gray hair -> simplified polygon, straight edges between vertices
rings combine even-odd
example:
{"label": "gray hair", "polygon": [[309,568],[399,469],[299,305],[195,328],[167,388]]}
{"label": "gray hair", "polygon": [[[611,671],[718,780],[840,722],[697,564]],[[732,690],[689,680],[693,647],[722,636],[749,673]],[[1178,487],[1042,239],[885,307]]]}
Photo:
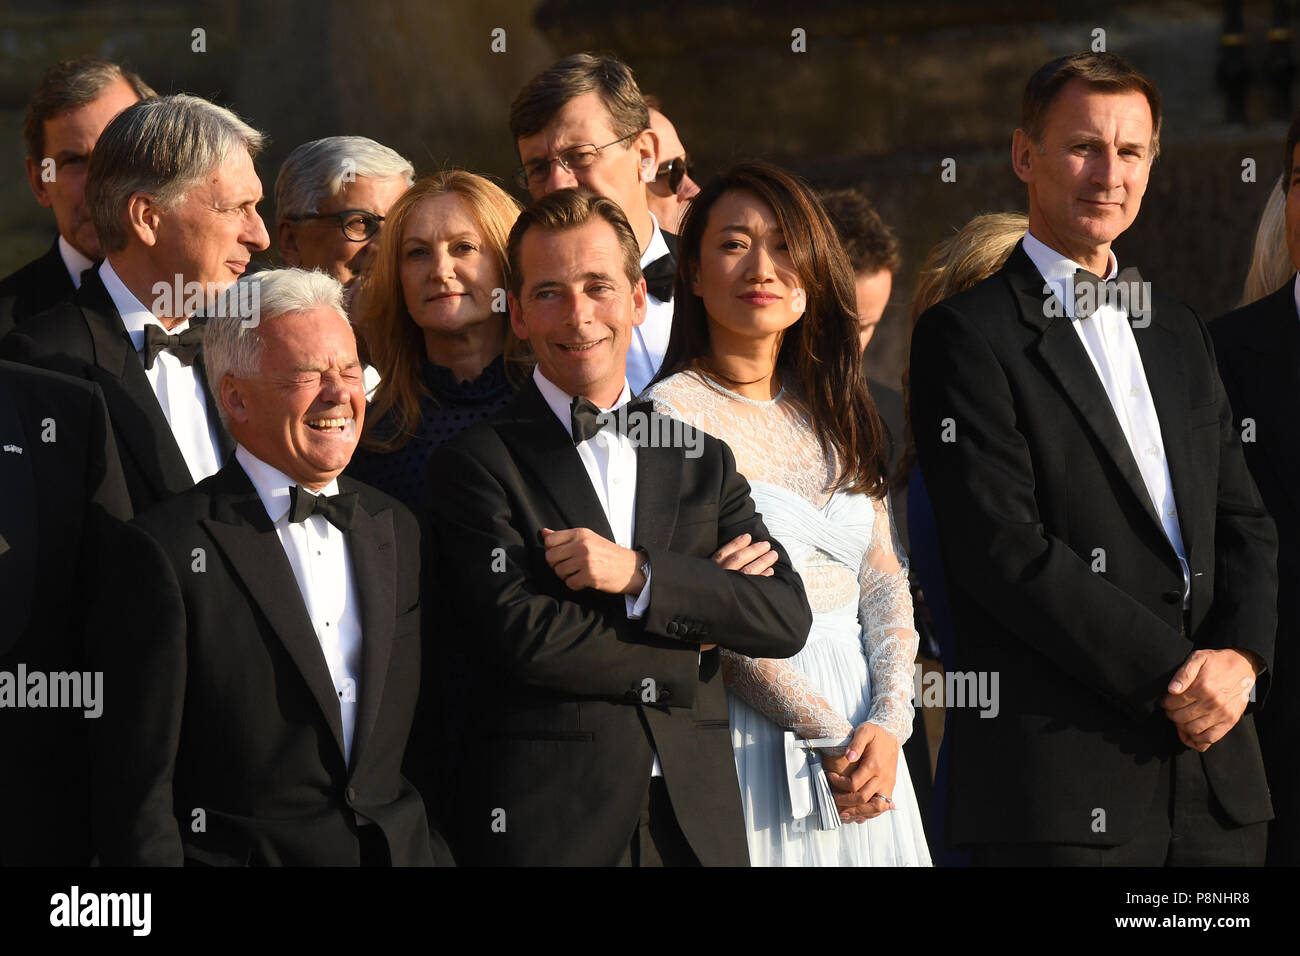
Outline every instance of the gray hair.
{"label": "gray hair", "polygon": [[[264,344],[259,330],[267,322],[280,316],[306,312],[321,308],[331,309],[346,320],[341,282],[326,273],[295,268],[283,268],[246,275],[224,292],[214,311],[205,321],[202,355],[208,382],[215,395],[219,395],[220,382],[226,374],[245,378],[259,375]],[[217,403],[223,424],[229,426],[227,414],[219,399]]]}
{"label": "gray hair", "polygon": [[378,178],[402,177],[408,186],[414,182],[414,167],[409,161],[392,149],[366,137],[356,136],[333,136],[305,143],[292,150],[281,166],[275,185],[276,216],[280,219],[298,217],[318,212],[321,203],[339,193],[347,175],[350,179],[359,176]]}
{"label": "gray hair", "polygon": [[120,80],[126,83],[140,100],[156,96],[155,92],[138,74],[111,61],[97,57],[86,56],[58,61],[43,76],[28,105],[23,126],[23,134],[28,156],[39,166],[44,155],[45,143],[45,122],[87,105],[99,98],[110,85]]}
{"label": "gray hair", "polygon": [[142,101],[127,108],[104,129],[93,152],[87,175],[86,201],[104,252],[115,252],[127,246],[128,230],[122,216],[132,194],[147,193],[166,209],[174,206],[209,173],[228,162],[242,148],[254,159],[267,139],[231,111],[194,95],[178,94]]}

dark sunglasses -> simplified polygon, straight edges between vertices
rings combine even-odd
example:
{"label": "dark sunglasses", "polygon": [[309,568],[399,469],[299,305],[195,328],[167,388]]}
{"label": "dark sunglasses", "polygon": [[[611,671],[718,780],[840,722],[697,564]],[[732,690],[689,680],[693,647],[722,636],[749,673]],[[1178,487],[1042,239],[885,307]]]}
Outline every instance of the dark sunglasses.
{"label": "dark sunglasses", "polygon": [[694,168],[687,154],[659,165],[656,176],[656,181],[661,181],[666,178],[671,191],[675,193],[679,191],[681,184],[686,177]]}

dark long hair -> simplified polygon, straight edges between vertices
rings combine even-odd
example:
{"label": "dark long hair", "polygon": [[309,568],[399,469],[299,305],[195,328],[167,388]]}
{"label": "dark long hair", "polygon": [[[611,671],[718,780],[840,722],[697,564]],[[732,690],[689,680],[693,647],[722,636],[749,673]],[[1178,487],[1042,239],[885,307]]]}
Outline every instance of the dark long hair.
{"label": "dark long hair", "polygon": [[806,310],[782,335],[775,364],[785,381],[793,381],[809,409],[812,425],[824,451],[835,451],[841,468],[833,488],[881,496],[885,493],[888,468],[883,425],[868,390],[860,361],[854,273],[825,211],[806,182],[769,163],[756,161],[733,164],[704,186],[688,207],[679,239],[672,330],[665,358],[655,382],[692,367],[710,348],[708,318],[702,299],[691,291],[692,278],[700,264],[703,237],[711,209],[721,196],[732,191],[747,191],[757,196],[773,210],[791,253],[795,269],[806,291]]}

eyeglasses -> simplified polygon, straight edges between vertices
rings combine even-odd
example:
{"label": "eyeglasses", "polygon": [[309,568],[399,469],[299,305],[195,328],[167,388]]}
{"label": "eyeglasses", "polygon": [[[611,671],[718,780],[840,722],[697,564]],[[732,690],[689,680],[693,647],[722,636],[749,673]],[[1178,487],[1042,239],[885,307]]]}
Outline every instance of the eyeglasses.
{"label": "eyeglasses", "polygon": [[532,185],[541,185],[549,177],[552,163],[558,162],[565,170],[572,171],[588,168],[594,164],[598,157],[604,150],[640,135],[641,131],[637,131],[598,148],[593,144],[585,144],[571,147],[559,153],[555,159],[540,159],[531,161],[518,167],[515,173],[516,179],[520,186],[527,189]]}
{"label": "eyeglasses", "polygon": [[684,180],[694,168],[688,155],[684,154],[683,156],[667,161],[659,166],[656,175],[655,184],[662,183],[665,179],[673,195],[678,192]]}
{"label": "eyeglasses", "polygon": [[332,219],[337,221],[345,237],[352,242],[363,242],[373,237],[380,229],[385,217],[365,210],[350,209],[334,213],[316,213],[284,217],[290,221],[298,221],[311,219],[328,220]]}

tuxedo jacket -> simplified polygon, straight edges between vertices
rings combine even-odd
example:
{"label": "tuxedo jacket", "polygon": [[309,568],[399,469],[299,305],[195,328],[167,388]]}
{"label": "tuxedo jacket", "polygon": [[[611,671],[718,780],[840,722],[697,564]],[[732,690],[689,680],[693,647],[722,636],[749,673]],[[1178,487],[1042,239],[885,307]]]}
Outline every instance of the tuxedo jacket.
{"label": "tuxedo jacket", "polygon": [[[1000,678],[997,716],[968,705],[952,711],[948,830],[953,844],[1033,842],[1110,846],[1130,840],[1151,805],[1161,765],[1183,747],[1159,703],[1173,673],[1196,648],[1241,648],[1272,662],[1276,616],[1276,533],[1247,470],[1206,327],[1188,307],[1156,293],[1148,325],[1134,322],[1134,333],[1163,438],[1191,580],[1190,609],[1184,622],[1183,576],[1104,388],[1072,324],[1019,244],[1002,271],[924,312],[914,331],[911,364],[911,418],[920,462],[933,504],[955,620],[957,669]],[[1272,816],[1251,706],[1236,726],[1200,757],[1215,797],[1237,825],[1264,821]],[[1266,695],[1271,674],[1265,670],[1256,686],[1257,703]]]}
{"label": "tuxedo jacket", "polygon": [[[18,679],[20,664],[28,674],[83,673],[87,666],[82,639],[94,619],[86,617],[84,597],[98,575],[93,540],[101,515],[129,518],[130,506],[102,398],[97,386],[47,371],[0,361],[0,670]],[[94,706],[32,709],[0,708],[0,764],[10,785],[0,788],[0,865],[84,865],[91,860],[88,735]]]}
{"label": "tuxedo jacket", "polygon": [[1258,724],[1277,820],[1270,826],[1269,863],[1300,864],[1300,763],[1296,759],[1300,719],[1300,591],[1295,584],[1300,581],[1300,435],[1295,424],[1300,421],[1300,323],[1295,302],[1294,278],[1276,292],[1210,323],[1220,370],[1247,463],[1278,532],[1278,624],[1273,685],[1268,706],[1259,713]]}
{"label": "tuxedo jacket", "polygon": [[29,316],[44,312],[72,295],[76,290],[60,253],[57,236],[49,251],[0,280],[0,339],[4,339],[13,328]]}
{"label": "tuxedo jacket", "polygon": [[[98,384],[104,393],[133,507],[138,514],[163,499],[194,486],[192,476],[119,314],[97,271],[87,271],[80,288],[68,299],[47,312],[29,319],[0,344],[0,358],[54,369]],[[208,417],[219,439],[219,460],[225,460],[235,448],[221,423],[217,405],[207,384],[201,360],[194,364],[205,391]]]}
{"label": "tuxedo jacket", "polygon": [[103,635],[96,648],[111,696],[95,732],[94,839],[105,865],[197,863],[216,865],[356,865],[359,861],[358,818],[379,825],[395,866],[451,862],[445,846],[428,828],[422,798],[399,771],[417,699],[420,666],[418,524],[409,510],[381,492],[341,476],[340,493],[359,492],[354,526],[346,535],[360,608],[364,650],[351,762],[345,761],[339,699],[290,563],[266,510],[242,467],[233,459],[215,475],[121,527],[114,554],[95,602]]}
{"label": "tuxedo jacket", "polygon": [[[469,693],[442,695],[460,715],[463,761],[454,775],[458,860],[469,863],[614,865],[619,862],[638,824],[656,751],[676,819],[695,854],[704,865],[748,865],[747,847],[718,650],[700,651],[701,644],[714,643],[754,657],[785,658],[801,650],[812,618],[800,579],[780,546],[767,532],[726,444],[705,435],[699,457],[687,458],[683,448],[638,446],[634,545],[647,550],[651,565],[650,600],[642,620],[628,620],[624,596],[568,589],[546,563],[540,529],[587,528],[613,541],[614,536],[569,434],[530,380],[501,415],[463,431],[436,452],[431,462],[425,566],[433,615],[426,617],[426,653],[441,660],[447,677],[466,683]],[[708,558],[720,545],[743,533],[771,542],[780,555],[771,578],[724,571]],[[653,416],[650,403],[632,403],[631,410]]]}

